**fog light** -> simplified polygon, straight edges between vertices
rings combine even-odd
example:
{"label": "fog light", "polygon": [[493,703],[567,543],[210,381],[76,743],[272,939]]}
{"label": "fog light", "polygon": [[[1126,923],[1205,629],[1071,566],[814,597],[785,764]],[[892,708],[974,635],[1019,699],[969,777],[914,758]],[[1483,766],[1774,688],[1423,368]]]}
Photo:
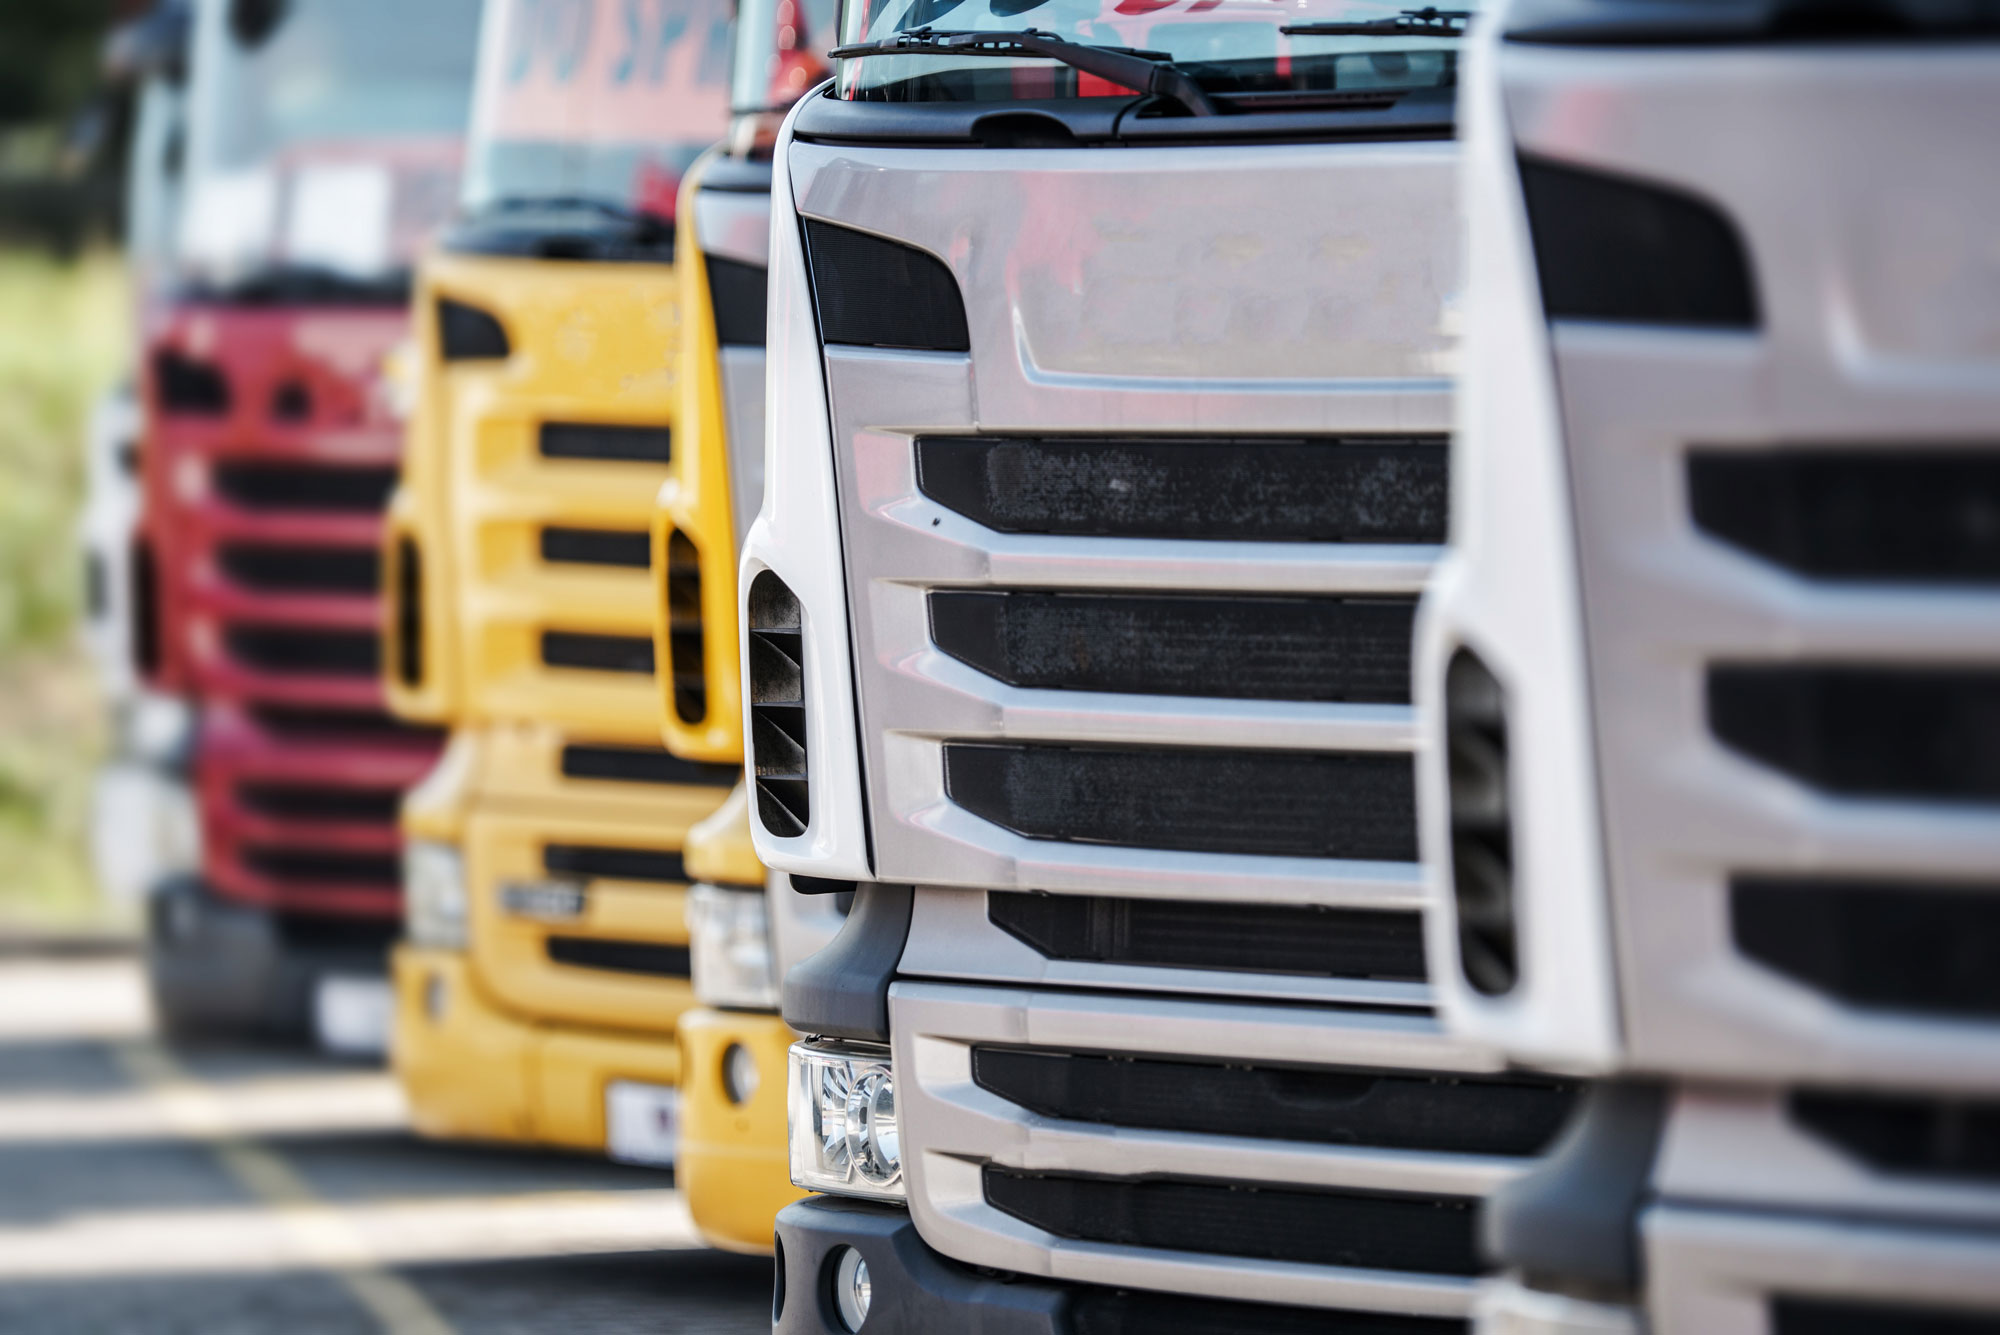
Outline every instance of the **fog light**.
{"label": "fog light", "polygon": [[850,1332],[859,1332],[868,1315],[872,1299],[872,1287],[868,1265],[858,1250],[843,1245],[836,1254],[833,1283],[835,1303],[842,1322]]}
{"label": "fog light", "polygon": [[432,842],[411,840],[406,846],[403,861],[405,926],[408,939],[418,947],[461,951],[466,948],[468,932],[468,899],[463,860],[456,848]]}
{"label": "fog light", "polygon": [[755,1094],[761,1083],[761,1075],[754,1054],[742,1044],[732,1042],[723,1053],[722,1072],[724,1091],[731,1103],[739,1106],[748,1102]]}
{"label": "fog light", "polygon": [[903,1181],[893,1069],[886,1051],[808,1042],[792,1046],[788,1112],[791,1168],[794,1183],[806,1189],[900,1201],[906,1193]]}

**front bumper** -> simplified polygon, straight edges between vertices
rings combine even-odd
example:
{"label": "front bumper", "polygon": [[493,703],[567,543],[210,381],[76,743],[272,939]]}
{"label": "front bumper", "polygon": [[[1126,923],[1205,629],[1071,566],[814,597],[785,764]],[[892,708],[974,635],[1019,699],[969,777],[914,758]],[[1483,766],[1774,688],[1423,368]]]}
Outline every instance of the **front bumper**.
{"label": "front bumper", "polygon": [[[786,1136],[786,1083],[788,1050],[796,1035],[777,1015],[704,1009],[684,1013],[677,1022],[682,1069],[682,1131],[675,1181],[688,1202],[697,1229],[708,1244],[726,1250],[768,1255],[772,1252],[773,1220],[780,1210],[803,1195],[790,1181]],[[726,1053],[739,1044],[753,1056],[759,1077],[754,1091],[740,1104],[731,1101],[724,1078]]]}
{"label": "front bumper", "polygon": [[464,954],[402,945],[394,953],[396,1016],[393,1061],[418,1133],[435,1138],[533,1143],[601,1153],[607,1151],[606,1090],[613,1081],[678,1086],[682,1059],[671,1035],[531,1024],[502,1011],[481,994]]}
{"label": "front bumper", "polygon": [[298,1041],[312,1035],[315,986],[323,976],[380,976],[385,970],[384,949],[392,928],[380,925],[381,945],[368,941],[377,925],[363,918],[347,925],[328,921],[331,939],[315,940],[305,923],[289,923],[271,910],[222,899],[198,876],[180,874],[156,886],[149,900],[146,954],[149,983],[155,1012],[170,1033],[223,1033]]}

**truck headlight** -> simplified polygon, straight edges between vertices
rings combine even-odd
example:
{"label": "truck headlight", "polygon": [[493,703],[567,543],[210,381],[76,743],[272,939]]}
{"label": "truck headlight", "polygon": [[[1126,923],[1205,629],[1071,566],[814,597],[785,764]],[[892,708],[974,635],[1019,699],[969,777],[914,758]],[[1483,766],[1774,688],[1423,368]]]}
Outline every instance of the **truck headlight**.
{"label": "truck headlight", "polygon": [[468,898],[461,853],[453,846],[425,841],[410,841],[404,852],[405,933],[412,944],[421,947],[455,950],[466,949],[468,938]]}
{"label": "truck headlight", "polygon": [[906,1199],[892,1067],[887,1050],[804,1041],[790,1048],[789,1145],[792,1181],[801,1188],[839,1194],[896,1200]]}
{"label": "truck headlight", "polygon": [[687,909],[693,992],[703,1006],[774,1011],[779,1007],[779,991],[774,969],[767,898],[764,889],[735,888],[699,883],[690,888]]}

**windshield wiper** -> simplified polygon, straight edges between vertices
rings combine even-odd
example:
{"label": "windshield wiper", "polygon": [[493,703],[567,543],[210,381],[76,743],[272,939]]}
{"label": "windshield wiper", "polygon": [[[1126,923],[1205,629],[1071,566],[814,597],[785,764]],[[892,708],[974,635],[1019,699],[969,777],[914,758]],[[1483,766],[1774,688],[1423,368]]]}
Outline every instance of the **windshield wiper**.
{"label": "windshield wiper", "polygon": [[1407,36],[1462,37],[1473,11],[1441,10],[1431,5],[1418,9],[1404,10],[1395,16],[1355,22],[1332,21],[1284,25],[1278,31],[1287,35],[1352,36]]}
{"label": "windshield wiper", "polygon": [[1192,75],[1174,63],[1168,53],[1074,42],[1053,33],[1036,29],[1002,31],[940,30],[925,26],[877,41],[837,47],[829,53],[835,60],[878,55],[938,53],[998,57],[1038,57],[1054,59],[1074,69],[1102,77],[1114,83],[1177,102],[1194,116],[1218,115],[1217,108]]}

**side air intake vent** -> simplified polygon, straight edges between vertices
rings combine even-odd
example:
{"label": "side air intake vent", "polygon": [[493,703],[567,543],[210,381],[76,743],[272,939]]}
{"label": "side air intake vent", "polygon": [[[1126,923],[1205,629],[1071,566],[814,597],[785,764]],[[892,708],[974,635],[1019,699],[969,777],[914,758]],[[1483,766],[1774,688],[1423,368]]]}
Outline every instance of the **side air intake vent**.
{"label": "side air intake vent", "polygon": [[1511,825],[1508,739],[1505,696],[1498,682],[1475,654],[1461,648],[1452,657],[1446,677],[1446,714],[1451,852],[1460,969],[1469,984],[1486,995],[1500,995],[1512,990],[1518,979]]}
{"label": "side air intake vent", "polygon": [[212,471],[212,485],[217,494],[234,505],[249,510],[304,511],[375,514],[384,509],[399,474],[396,467],[352,467],[242,461],[217,462]]}
{"label": "side air intake vent", "polygon": [[1014,687],[1276,700],[1408,703],[1414,599],[1096,594],[939,590],[928,595],[933,639],[945,653]]}
{"label": "side air intake vent", "polygon": [[1056,438],[920,437],[915,446],[919,488],[933,501],[996,531],[1072,536],[1289,542],[1442,543],[1448,511],[1447,444],[1443,436],[1363,438],[1103,439]]}
{"label": "side air intake vent", "polygon": [[706,259],[706,270],[718,343],[722,346],[748,346],[762,350],[766,341],[768,270],[763,267],[709,255]]}
{"label": "side air intake vent", "polygon": [[1790,1096],[1789,1114],[1796,1123],[1878,1171],[1938,1178],[1965,1178],[2000,1182],[2000,1103],[1799,1090]]}
{"label": "side air intake vent", "polygon": [[740,766],[686,761],[661,748],[573,744],[563,748],[560,764],[561,772],[567,778],[605,781],[731,787],[743,776]]}
{"label": "side air intake vent", "polygon": [[376,632],[262,625],[240,625],[228,627],[224,636],[231,657],[245,666],[279,675],[375,676],[381,671],[380,640]]}
{"label": "side air intake vent", "polygon": [[1830,579],[1986,583],[2000,581],[2000,453],[1991,451],[1790,449],[1779,451],[1696,451],[1689,459],[1689,494],[1695,524],[1719,539],[1800,574]]}
{"label": "side air intake vent", "polygon": [[1519,166],[1546,318],[1750,330],[1760,322],[1748,251],[1732,221],[1713,204],[1677,188],[1523,156]]}
{"label": "side air intake vent", "polygon": [[420,549],[412,538],[405,536],[396,540],[395,577],[392,590],[397,646],[395,669],[399,680],[406,686],[420,686],[424,677],[423,614],[423,573]]}
{"label": "side air intake vent", "polygon": [[549,632],[542,633],[540,650],[543,663],[551,667],[645,675],[654,671],[654,653],[651,638],[643,637],[575,632]]}
{"label": "side air intake vent", "polygon": [[230,411],[231,397],[228,383],[219,367],[211,363],[186,357],[172,350],[162,350],[154,355],[153,366],[156,398],[161,412],[172,415],[222,416]]}
{"label": "side air intake vent", "polygon": [[1311,1069],[1074,1054],[980,1047],[972,1055],[973,1078],[980,1089],[1050,1118],[1113,1126],[1390,1149],[1525,1157],[1542,1153],[1561,1130],[1575,1101],[1575,1084],[1535,1077],[1448,1076],[1329,1068]]}
{"label": "side air intake vent", "polygon": [[919,248],[809,218],[804,221],[804,234],[821,334],[826,343],[966,353],[970,348],[965,311],[956,279],[942,260]]}
{"label": "side air intake vent", "polygon": [[1230,904],[989,891],[988,918],[1048,958],[1139,966],[1285,974],[1299,976],[1389,979],[1422,982],[1426,976],[1421,916],[1415,912]]}
{"label": "side air intake vent", "polygon": [[672,675],[672,697],[677,718],[684,724],[697,724],[707,717],[706,643],[702,610],[702,576],[699,552],[691,540],[676,528],[668,538],[666,580],[668,627],[669,668]]}
{"label": "side air intake vent", "polygon": [[1747,956],[1814,989],[1859,1006],[1930,1014],[1987,1017],[2000,1016],[2000,885],[1951,885],[1740,877],[1731,886],[1732,930],[1737,947]]}
{"label": "side air intake vent", "polygon": [[944,749],[946,788],[951,799],[980,817],[1029,838],[1185,851],[1409,862],[1417,860],[1412,766],[1409,755],[1206,749],[1064,747],[1053,745],[947,744]]}
{"label": "side air intake vent", "polygon": [[380,556],[374,549],[291,546],[257,543],[225,543],[217,550],[218,569],[235,585],[263,592],[337,594],[373,596],[380,588]]}
{"label": "side air intake vent", "polygon": [[582,564],[647,569],[650,564],[650,535],[643,531],[604,530],[556,526],[545,526],[539,532],[540,556],[545,563]]}
{"label": "side air intake vent", "polygon": [[666,978],[685,979],[691,976],[691,952],[687,946],[619,940],[563,936],[552,936],[545,939],[548,958],[557,964],[603,971]]}
{"label": "side air intake vent", "polygon": [[687,881],[682,858],[678,852],[613,846],[550,844],[543,849],[544,868],[551,874],[590,879],[630,880],[677,884]]}
{"label": "side air intake vent", "polygon": [[1711,668],[1708,677],[1708,720],[1714,735],[1727,745],[1806,784],[1843,796],[1897,800],[2000,801],[2000,671],[1887,667],[1726,665]]}
{"label": "side air intake vent", "polygon": [[760,821],[769,833],[785,839],[803,834],[811,822],[806,708],[804,692],[802,610],[794,594],[777,575],[767,570],[756,575],[747,598],[748,623],[746,630],[751,697],[749,704],[751,731],[750,745]]}
{"label": "side air intake vent", "polygon": [[664,427],[552,422],[542,424],[538,433],[538,450],[543,457],[555,459],[592,460],[665,464],[670,461],[672,440],[670,428]]}
{"label": "side air intake vent", "polygon": [[442,358],[447,362],[473,360],[501,360],[511,356],[511,346],[504,328],[495,316],[479,308],[448,299],[439,299],[436,309]]}
{"label": "side air intake vent", "polygon": [[1217,1183],[1173,1180],[1128,1181],[1029,1174],[987,1165],[982,1172],[986,1199],[994,1208],[1059,1237],[1125,1246],[1316,1265],[1468,1276],[1481,1270],[1475,1242],[1476,1201],[1464,1198],[1366,1192],[1271,1188],[1248,1191]]}

